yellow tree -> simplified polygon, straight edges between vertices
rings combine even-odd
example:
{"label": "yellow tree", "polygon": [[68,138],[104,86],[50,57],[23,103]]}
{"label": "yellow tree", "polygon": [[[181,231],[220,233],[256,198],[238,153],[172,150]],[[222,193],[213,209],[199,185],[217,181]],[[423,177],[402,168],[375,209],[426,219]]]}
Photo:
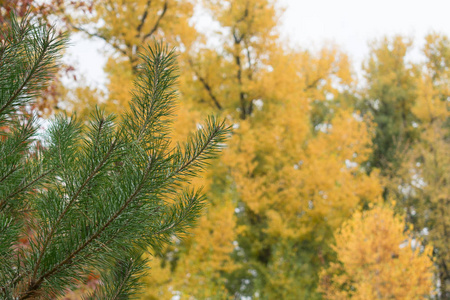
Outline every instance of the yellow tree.
{"label": "yellow tree", "polygon": [[255,116],[256,129],[244,124],[237,132],[230,150],[224,158],[232,168],[232,172],[240,198],[238,217],[240,232],[238,240],[242,257],[239,259],[240,267],[234,274],[233,289],[238,291],[246,286],[241,286],[240,282],[250,277],[254,286],[248,293],[259,294],[268,299],[279,297],[289,299],[314,299],[318,273],[333,257],[329,244],[333,238],[333,231],[357,209],[362,203],[380,200],[381,187],[375,174],[368,176],[360,166],[370,152],[370,135],[365,124],[346,111],[338,112],[329,123],[320,124],[325,128],[315,132],[310,123],[311,111],[301,105],[300,100],[292,103],[285,102],[278,108],[272,107],[270,112]]}
{"label": "yellow tree", "polygon": [[[188,49],[197,36],[196,30],[190,24],[189,20],[193,13],[195,1],[169,0],[110,1],[102,0],[90,0],[88,1],[56,1],[55,10],[60,19],[65,22],[70,30],[81,32],[92,38],[100,40],[107,44],[105,54],[108,58],[105,70],[109,80],[107,87],[108,91],[106,105],[107,110],[111,112],[118,112],[126,108],[130,99],[129,90],[136,75],[137,65],[140,61],[138,54],[144,46],[154,39],[162,39],[171,46],[178,46],[178,49]],[[80,86],[79,91],[73,92],[77,95],[68,99],[77,110],[91,109],[94,103],[78,100],[97,91]]]}
{"label": "yellow tree", "polygon": [[448,237],[450,230],[450,213],[449,209],[450,201],[450,175],[450,149],[449,104],[448,100],[450,96],[450,42],[448,37],[438,34],[431,34],[426,37],[426,43],[423,51],[426,59],[424,69],[418,85],[418,99],[412,110],[418,120],[416,125],[420,133],[420,138],[408,151],[398,179],[392,182],[392,190],[396,189],[398,198],[402,200],[399,204],[407,209],[409,221],[414,224],[418,235],[423,237],[424,241],[432,244],[435,248],[434,254],[437,267],[440,291],[438,295],[441,299],[448,299],[450,295],[450,243]]}
{"label": "yellow tree", "polygon": [[[377,201],[381,188],[375,174],[369,178],[360,167],[370,151],[370,135],[366,124],[338,106],[344,106],[343,96],[335,86],[351,92],[352,82],[348,59],[334,47],[327,47],[316,53],[309,51],[284,51],[276,30],[278,14],[272,1],[207,1],[210,11],[225,29],[220,37],[224,43],[220,51],[207,49],[200,53],[196,64],[191,64],[195,74],[185,96],[207,109],[214,108],[229,115],[235,122],[235,136],[224,161],[229,166],[238,195],[236,215],[239,225],[235,254],[236,268],[228,278],[227,288],[234,293],[264,297],[286,296],[313,297],[317,279],[317,271],[332,257],[327,246],[333,231],[363,201]],[[325,107],[329,114],[318,118],[318,108]],[[327,178],[327,168],[332,165],[336,172]],[[343,205],[345,210],[336,209]],[[298,285],[300,277],[303,283]]]}
{"label": "yellow tree", "polygon": [[392,208],[388,206],[378,205],[365,212],[356,211],[349,221],[345,223],[336,235],[336,244],[334,248],[337,254],[338,262],[332,263],[328,269],[321,274],[321,290],[326,299],[359,299],[363,300],[382,299],[423,299],[432,295],[433,285],[433,263],[430,257],[432,252],[431,246],[422,246],[418,240],[411,238],[409,229],[405,232],[405,223],[404,218],[395,215]]}
{"label": "yellow tree", "polygon": [[251,116],[255,106],[255,101],[261,97],[261,88],[259,84],[262,74],[269,72],[270,62],[274,55],[281,48],[277,45],[278,35],[274,28],[278,21],[278,13],[275,7],[274,1],[262,0],[234,1],[226,0],[203,0],[204,7],[219,24],[223,30],[216,38],[220,41],[221,45],[212,49],[204,45],[200,50],[192,54],[189,62],[194,75],[187,84],[184,93],[187,98],[201,105],[225,112],[235,119],[239,118],[243,120]]}

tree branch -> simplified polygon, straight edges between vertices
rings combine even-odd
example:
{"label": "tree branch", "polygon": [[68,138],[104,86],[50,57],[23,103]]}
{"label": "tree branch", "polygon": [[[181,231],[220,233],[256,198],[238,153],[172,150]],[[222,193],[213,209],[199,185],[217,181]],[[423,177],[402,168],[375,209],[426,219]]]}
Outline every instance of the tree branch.
{"label": "tree branch", "polygon": [[178,174],[185,170],[187,168],[196,160],[201,156],[208,146],[212,141],[218,132],[219,130],[217,127],[216,130],[212,132],[207,142],[201,147],[200,151],[184,164],[177,169],[170,177],[175,176],[173,175]]}
{"label": "tree branch", "polygon": [[6,204],[7,200],[11,198],[24,191],[37,182],[46,176],[53,171],[55,171],[52,169],[45,172],[39,176],[35,179],[30,182],[26,185],[9,195],[0,202],[0,211],[3,209]]}
{"label": "tree branch", "polygon": [[145,22],[148,15],[149,9],[151,4],[151,0],[148,0],[146,4],[146,7],[143,14],[141,18],[141,22],[139,24],[137,28],[137,32],[136,37],[139,37],[143,26]]}
{"label": "tree branch", "polygon": [[81,27],[77,26],[70,22],[68,24],[74,29],[76,30],[84,33],[91,37],[94,37],[99,38],[106,42],[106,43],[112,47],[116,50],[122,53],[123,55],[128,56],[127,52],[119,47],[119,46],[109,41],[108,39],[101,35],[97,33],[92,33],[88,31],[88,30]]}
{"label": "tree branch", "polygon": [[38,70],[38,68],[44,59],[47,51],[50,45],[50,42],[47,36],[47,40],[45,42],[45,46],[42,50],[38,57],[38,58],[33,65],[33,66],[27,75],[25,79],[19,87],[0,109],[0,116],[6,108],[13,103],[13,102],[22,92],[22,91],[27,85],[34,76],[35,74]]}
{"label": "tree branch", "polygon": [[220,104],[218,100],[213,93],[211,87],[206,81],[195,69],[193,65],[193,63],[191,59],[188,60],[191,67],[194,72],[194,73],[199,79],[203,86],[206,90],[213,101],[216,107],[220,110],[224,109],[223,108],[221,104]]}
{"label": "tree branch", "polygon": [[115,148],[117,142],[116,138],[111,144],[108,151],[103,159],[91,173],[88,177],[78,189],[64,209],[62,213],[61,213],[52,227],[47,237],[45,238],[42,249],[39,253],[37,262],[34,268],[33,273],[31,280],[32,286],[36,278],[39,267],[42,259],[48,246],[53,238],[55,232],[59,224],[65,216],[80,194],[81,192],[86,186],[94,177],[98,172],[104,165],[112,153]]}
{"label": "tree branch", "polygon": [[55,266],[37,279],[37,281],[31,283],[24,295],[19,298],[19,300],[22,300],[30,298],[43,282],[47,278],[58,272],[59,269],[66,265],[70,263],[75,256],[76,256],[83,250],[92,242],[98,238],[110,225],[114,221],[117,219],[128,206],[138,195],[142,189],[149,173],[153,166],[154,160],[151,160],[148,165],[145,173],[140,183],[135,190],[133,194],[129,197],[115,214],[88,239],[81,245],[75,250],[71,253],[62,261]]}
{"label": "tree branch", "polygon": [[166,0],[164,4],[162,12],[159,16],[154,26],[148,34],[147,34],[143,37],[143,41],[144,41],[155,33],[159,26],[160,22],[164,16],[167,11],[168,7],[168,3],[167,0]]}

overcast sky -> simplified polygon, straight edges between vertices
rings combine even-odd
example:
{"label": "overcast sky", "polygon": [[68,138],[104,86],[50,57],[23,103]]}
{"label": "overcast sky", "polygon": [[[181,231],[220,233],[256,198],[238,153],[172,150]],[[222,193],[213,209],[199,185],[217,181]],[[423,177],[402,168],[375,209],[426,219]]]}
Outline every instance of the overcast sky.
{"label": "overcast sky", "polygon": [[[286,8],[282,19],[281,29],[283,36],[288,38],[292,44],[303,48],[318,47],[327,42],[332,42],[338,45],[352,57],[356,69],[360,68],[361,61],[368,53],[368,41],[387,35],[401,34],[413,37],[418,50],[423,43],[423,37],[433,30],[450,36],[450,0],[280,0],[280,4]],[[102,44],[76,38],[68,52],[68,61],[75,64],[80,71],[90,82],[101,83],[105,80],[101,70],[105,60],[98,50]]]}
{"label": "overcast sky", "polygon": [[301,46],[308,46],[312,44],[319,46],[325,41],[331,41],[338,44],[358,62],[368,53],[367,42],[385,35],[401,34],[414,37],[416,44],[420,47],[426,34],[432,31],[440,32],[450,36],[450,0],[309,0],[280,0],[286,9],[282,19],[284,24],[282,28],[293,42]]}

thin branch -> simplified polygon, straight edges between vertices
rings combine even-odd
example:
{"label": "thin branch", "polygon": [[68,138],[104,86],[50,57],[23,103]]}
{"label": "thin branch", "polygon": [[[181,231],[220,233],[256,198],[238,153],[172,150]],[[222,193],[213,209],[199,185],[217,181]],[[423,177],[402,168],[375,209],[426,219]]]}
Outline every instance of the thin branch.
{"label": "thin branch", "polygon": [[248,17],[249,13],[249,4],[250,4],[248,0],[246,3],[246,7],[244,11],[244,13],[242,17],[240,19],[236,20],[236,23],[238,23],[242,22]]}
{"label": "thin branch", "polygon": [[16,145],[12,148],[6,153],[2,153],[3,155],[4,156],[0,157],[0,162],[7,159],[9,156],[15,153],[17,153],[17,149],[21,146],[23,146],[23,144],[27,143],[27,138],[25,138],[21,139],[21,142],[17,143],[14,144]]}
{"label": "thin branch", "polygon": [[[103,117],[102,118],[99,123],[97,132],[96,139],[94,144],[94,148],[93,155],[94,156],[97,151],[97,146],[99,142],[100,138],[101,130],[102,132],[103,125],[105,121]],[[92,163],[91,168],[94,168],[94,159],[92,159]],[[92,158],[94,158],[93,156]]]}
{"label": "thin branch", "polygon": [[189,63],[194,73],[199,79],[203,86],[206,90],[213,101],[216,107],[220,110],[224,109],[223,108],[214,94],[213,94],[211,86],[207,83],[205,79],[198,73],[193,65],[193,63],[191,59],[188,59]]}
{"label": "thin branch", "polygon": [[247,53],[248,65],[248,67],[250,71],[248,74],[248,79],[251,80],[252,80],[253,76],[253,72],[251,71],[255,71],[253,69],[252,59],[251,61],[251,55],[248,43],[245,40],[244,42],[245,48]]}
{"label": "thin branch", "polygon": [[[241,119],[246,119],[247,113],[247,111],[245,103],[245,95],[243,91],[242,90],[242,72],[241,59],[239,54],[238,52],[235,56],[235,61],[238,68],[237,73],[237,78],[239,86],[239,97],[241,108]],[[238,43],[235,44],[238,45]]]}
{"label": "thin branch", "polygon": [[7,200],[11,198],[24,191],[41,179],[46,176],[53,171],[55,171],[52,169],[45,172],[39,176],[35,179],[30,182],[26,185],[9,195],[0,202],[0,211],[3,209],[6,204]]}
{"label": "thin branch", "polygon": [[22,91],[27,85],[34,76],[37,71],[39,71],[38,67],[39,67],[44,59],[48,49],[50,46],[50,42],[47,37],[46,43],[44,44],[45,46],[41,51],[41,52],[38,58],[22,83],[12,96],[9,99],[0,109],[0,116],[6,108],[13,103],[13,102],[22,92]]}
{"label": "thin branch", "polygon": [[17,166],[15,166],[0,179],[0,183],[6,179],[17,170]]}
{"label": "thin branch", "polygon": [[148,15],[149,9],[151,4],[151,0],[148,0],[146,4],[146,7],[143,15],[142,16],[141,21],[138,26],[137,28],[137,32],[136,37],[139,37],[143,26],[145,22]]}
{"label": "thin branch", "polygon": [[119,299],[120,293],[126,282],[126,281],[131,274],[131,269],[132,268],[128,269],[126,274],[124,278],[120,284],[120,285],[117,289],[117,291],[115,295],[110,299],[112,300]]}
{"label": "thin branch", "polygon": [[319,82],[319,81],[323,79],[324,78],[320,77],[316,79],[305,87],[304,90],[304,91],[308,91],[308,90],[316,87]]}
{"label": "thin branch", "polygon": [[173,172],[172,176],[173,176],[180,173],[190,166],[193,162],[199,158],[210,144],[215,137],[219,130],[219,128],[216,128],[215,131],[213,131],[208,140],[202,147],[199,152],[195,155],[189,160],[174,172]]}
{"label": "thin branch", "polygon": [[108,40],[107,38],[97,33],[92,33],[88,31],[88,30],[81,27],[77,26],[70,22],[67,23],[74,29],[84,33],[91,37],[94,37],[99,38],[106,42],[107,44],[111,46],[116,50],[122,53],[123,55],[128,56],[127,52],[123,49],[122,49],[117,45]]}
{"label": "thin branch", "polygon": [[144,41],[155,33],[159,26],[160,22],[164,16],[168,8],[168,4],[167,0],[166,0],[164,4],[162,12],[159,16],[154,26],[148,34],[147,34],[143,37],[143,41]]}
{"label": "thin branch", "polygon": [[12,280],[7,284],[1,287],[0,288],[1,291],[5,292],[8,287],[13,286],[27,274],[23,273],[21,274],[19,274]]}
{"label": "thin branch", "polygon": [[[127,226],[131,219],[128,219],[122,228],[121,228],[111,235],[108,240],[104,242],[100,242],[100,245],[89,252],[85,255],[81,257],[79,257],[75,260],[72,260],[73,265],[74,264],[85,259],[87,259],[92,256],[103,248],[108,248],[108,244],[115,240],[119,235]],[[19,274],[13,281],[1,288],[0,289],[4,289],[10,286],[15,284],[19,280],[30,273],[31,272]],[[64,270],[63,266],[60,269]]]}
{"label": "thin branch", "polygon": [[[178,219],[178,221],[173,223],[167,227],[156,232],[154,235],[159,235],[166,232],[171,229],[178,226],[178,225],[182,223],[189,214],[188,215],[187,211],[183,211],[183,215]],[[191,208],[192,210],[192,205],[190,205],[189,210],[189,212]]]}

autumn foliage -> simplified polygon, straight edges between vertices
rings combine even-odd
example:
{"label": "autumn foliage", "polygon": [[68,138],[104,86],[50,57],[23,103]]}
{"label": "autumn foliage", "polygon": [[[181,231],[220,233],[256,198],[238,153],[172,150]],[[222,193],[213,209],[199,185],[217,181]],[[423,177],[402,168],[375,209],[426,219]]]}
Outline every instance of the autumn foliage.
{"label": "autumn foliage", "polygon": [[388,206],[376,206],[364,212],[356,212],[350,220],[346,222],[336,234],[336,245],[333,247],[337,255],[337,262],[333,262],[327,270],[321,276],[321,288],[325,299],[421,299],[432,294],[433,264],[429,257],[432,253],[432,247],[428,246],[423,247],[419,241],[411,238],[409,230],[405,231],[405,223],[404,219],[394,214],[392,208]]}

